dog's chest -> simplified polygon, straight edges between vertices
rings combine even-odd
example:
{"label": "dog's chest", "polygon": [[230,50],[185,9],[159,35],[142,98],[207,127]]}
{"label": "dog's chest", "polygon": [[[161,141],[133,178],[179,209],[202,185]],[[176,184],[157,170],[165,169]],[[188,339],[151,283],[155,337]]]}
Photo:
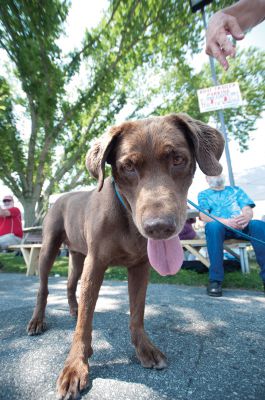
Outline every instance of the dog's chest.
{"label": "dog's chest", "polygon": [[134,240],[130,239],[129,241],[125,236],[120,243],[119,250],[114,256],[112,263],[114,265],[122,265],[128,267],[133,266],[144,263],[148,261],[147,250],[147,241],[142,236]]}

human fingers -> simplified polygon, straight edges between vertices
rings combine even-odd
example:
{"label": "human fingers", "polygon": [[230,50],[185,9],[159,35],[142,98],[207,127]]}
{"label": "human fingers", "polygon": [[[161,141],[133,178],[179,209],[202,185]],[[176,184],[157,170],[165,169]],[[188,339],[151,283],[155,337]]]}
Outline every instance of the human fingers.
{"label": "human fingers", "polygon": [[225,57],[228,56],[234,57],[236,52],[235,46],[232,43],[229,39],[226,33],[220,33],[220,34],[217,40],[217,43],[220,48],[222,52],[222,53]]}
{"label": "human fingers", "polygon": [[230,56],[235,57],[235,48],[227,36],[227,35],[231,34],[234,39],[239,40],[244,39],[244,34],[240,27],[236,18],[230,15],[226,14],[222,12],[218,12],[212,16],[209,22],[209,25],[206,34],[206,53],[211,56],[215,57],[224,68],[226,71],[229,66],[226,56]]}
{"label": "human fingers", "polygon": [[235,227],[236,226],[236,222],[232,219],[227,219],[225,223],[225,225],[232,227]]}
{"label": "human fingers", "polygon": [[216,42],[214,43],[212,42],[208,44],[206,48],[206,54],[207,54],[213,57],[218,60],[218,62],[222,65],[225,70],[227,70],[229,66],[229,64],[223,51],[219,44]]}
{"label": "human fingers", "polygon": [[236,221],[234,218],[234,223],[233,228],[236,229],[242,230],[248,225],[249,221],[247,219],[243,218],[238,218]]}
{"label": "human fingers", "polygon": [[235,218],[235,219],[237,223],[241,225],[245,225],[248,224],[249,221],[248,220],[244,215],[241,215]]}
{"label": "human fingers", "polygon": [[241,230],[243,229],[241,224],[238,223],[235,219],[231,219],[230,222],[229,226],[235,229]]}

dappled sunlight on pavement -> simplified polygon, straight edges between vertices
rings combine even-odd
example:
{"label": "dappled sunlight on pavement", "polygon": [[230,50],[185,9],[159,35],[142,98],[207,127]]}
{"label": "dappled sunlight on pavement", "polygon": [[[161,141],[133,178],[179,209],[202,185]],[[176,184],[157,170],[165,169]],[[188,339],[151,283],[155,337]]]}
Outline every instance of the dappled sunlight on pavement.
{"label": "dappled sunlight on pavement", "polygon": [[[167,356],[169,365],[167,369],[158,371],[142,368],[136,358],[134,349],[130,341],[129,322],[129,304],[127,283],[105,281],[101,289],[93,323],[92,344],[94,353],[90,360],[90,388],[82,394],[82,399],[105,400],[113,399],[118,400],[164,400],[261,400],[265,398],[265,346],[264,342],[265,320],[265,298],[257,292],[237,290],[224,290],[224,298],[214,299],[207,296],[204,288],[199,288],[171,285],[149,285],[146,303],[145,327],[150,338]],[[76,321],[69,313],[66,295],[66,278],[49,278],[49,289],[50,293],[46,313],[47,331],[40,336],[28,337],[26,333],[26,326],[32,314],[38,285],[38,278],[14,274],[0,274],[0,351],[0,382],[2,389],[1,398],[12,400],[31,400],[35,398],[43,400],[51,400],[55,398],[55,383],[70,348]]]}

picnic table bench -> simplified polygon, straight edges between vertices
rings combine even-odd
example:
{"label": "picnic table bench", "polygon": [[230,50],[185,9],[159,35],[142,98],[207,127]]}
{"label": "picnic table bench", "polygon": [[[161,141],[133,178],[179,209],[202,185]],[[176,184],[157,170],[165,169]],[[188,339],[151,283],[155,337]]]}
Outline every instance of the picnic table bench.
{"label": "picnic table bench", "polygon": [[[26,274],[27,276],[32,275],[38,275],[38,264],[39,256],[42,245],[41,243],[27,243],[23,244],[24,243],[16,245],[9,246],[9,249],[16,250],[20,250],[22,253],[27,269]],[[69,272],[71,268],[72,266],[70,253],[69,255]]]}
{"label": "picnic table bench", "polygon": [[42,246],[41,242],[38,244],[34,243],[28,244],[30,243],[26,243],[24,244],[13,245],[9,246],[9,249],[14,250],[20,250],[22,253],[25,263],[27,267],[26,276],[32,275],[38,275],[38,263],[40,250]]}
{"label": "picnic table bench", "polygon": [[[26,275],[31,275],[38,274],[38,261],[40,252],[42,245],[42,226],[36,226],[34,227],[28,227],[23,230],[24,234],[23,239],[21,244],[9,246],[9,249],[15,250],[19,250],[22,252],[27,269]],[[247,250],[247,246],[250,246],[250,242],[236,239],[231,239],[229,240],[225,240],[224,245],[224,249],[229,253],[240,261],[241,269],[242,273],[250,273]],[[196,238],[191,240],[181,240],[182,247],[192,254],[208,268],[210,264],[207,257],[200,253],[200,249],[207,246],[206,239],[198,239]],[[187,218],[196,218],[200,213],[195,209],[187,209]],[[68,275],[72,267],[71,257],[69,253],[69,264]],[[239,254],[234,251],[235,247],[239,249]]]}
{"label": "picnic table bench", "polygon": [[[242,240],[236,239],[230,239],[224,241],[224,249],[229,253],[240,261],[241,269],[242,273],[248,273],[250,272],[248,256],[247,251],[247,246],[251,246],[250,242]],[[201,247],[207,247],[206,239],[193,239],[191,240],[181,240],[182,247],[198,258],[208,269],[210,264],[210,263],[208,258],[202,255],[199,251]],[[232,249],[237,247],[239,250],[239,255]]]}
{"label": "picnic table bench", "polygon": [[[42,245],[41,243],[35,244],[37,243],[21,243],[23,244],[9,246],[10,249],[21,250],[24,258],[27,269],[26,275],[33,275],[38,274],[38,261],[40,252]],[[242,273],[249,273],[249,265],[247,251],[246,247],[250,245],[250,243],[246,241],[242,241],[234,239],[224,241],[224,249],[235,257],[240,260],[241,267]],[[199,251],[201,247],[206,247],[206,239],[193,239],[191,240],[181,240],[182,247],[198,258],[208,269],[209,267],[209,262],[208,258],[202,255]],[[70,253],[69,256],[69,272],[72,268]],[[239,255],[232,249],[237,247],[239,250]]]}

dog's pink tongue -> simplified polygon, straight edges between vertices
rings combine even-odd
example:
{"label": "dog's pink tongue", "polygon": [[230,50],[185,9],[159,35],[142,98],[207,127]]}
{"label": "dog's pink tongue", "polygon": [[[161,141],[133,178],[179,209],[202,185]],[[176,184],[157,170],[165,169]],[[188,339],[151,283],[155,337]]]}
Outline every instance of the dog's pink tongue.
{"label": "dog's pink tongue", "polygon": [[148,239],[147,249],[149,261],[152,266],[159,274],[163,276],[176,274],[180,269],[183,262],[183,251],[178,235],[172,238],[167,240],[158,240]]}

